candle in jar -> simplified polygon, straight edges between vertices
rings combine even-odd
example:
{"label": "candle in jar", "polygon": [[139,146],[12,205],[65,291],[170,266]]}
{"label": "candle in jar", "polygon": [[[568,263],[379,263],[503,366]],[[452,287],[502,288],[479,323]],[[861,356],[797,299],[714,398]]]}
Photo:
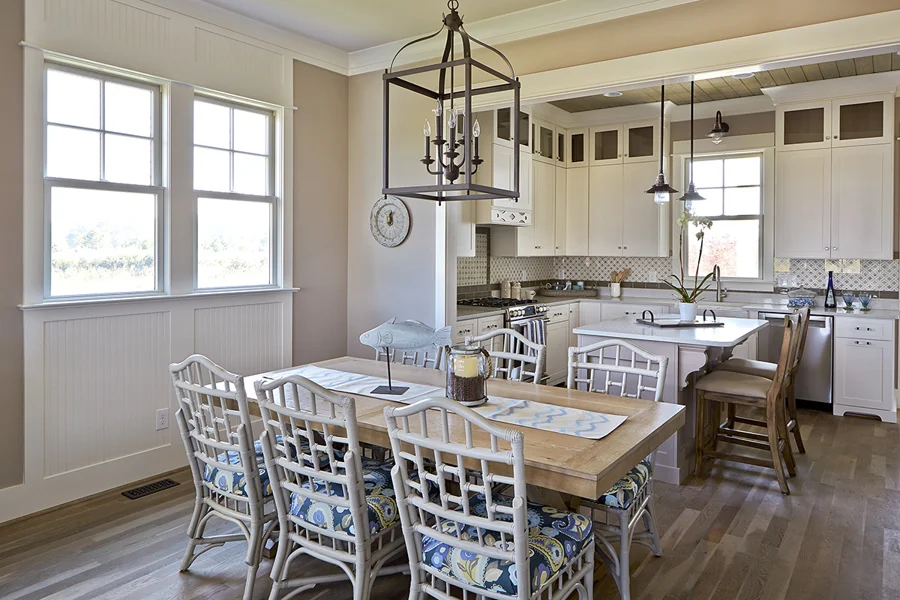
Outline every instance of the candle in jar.
{"label": "candle in jar", "polygon": [[470,378],[479,376],[478,365],[479,363],[477,355],[458,355],[453,357],[453,374],[458,377],[463,378]]}

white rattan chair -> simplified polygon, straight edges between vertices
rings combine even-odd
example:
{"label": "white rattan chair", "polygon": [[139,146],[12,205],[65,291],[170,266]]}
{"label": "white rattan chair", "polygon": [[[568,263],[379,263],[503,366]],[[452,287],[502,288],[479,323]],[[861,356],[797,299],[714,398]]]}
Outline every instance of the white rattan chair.
{"label": "white rattan chair", "polygon": [[[376,576],[408,570],[407,565],[382,568],[387,561],[402,554],[404,545],[390,474],[393,462],[383,463],[361,458],[354,400],[335,394],[298,375],[272,381],[257,381],[255,386],[265,426],[262,443],[266,466],[271,476],[279,527],[279,544],[272,571],[273,585],[269,600],[275,600],[290,589],[285,597],[291,597],[318,584],[349,579],[354,587],[354,600],[368,599]],[[288,578],[292,560],[306,554],[339,567],[344,573]],[[294,408],[285,407],[284,397]]]}
{"label": "white rattan chair", "polygon": [[391,363],[415,366],[440,370],[442,368],[443,354],[443,347],[435,349],[402,350],[390,349],[387,354],[383,349],[376,349],[376,361],[382,361],[389,360]]}
{"label": "white rattan chair", "polygon": [[481,344],[488,350],[494,365],[493,377],[522,382],[530,381],[536,384],[540,384],[544,374],[546,350],[546,345],[534,343],[515,330],[503,328],[480,335],[466,338],[467,343]]}
{"label": "white rattan chair", "polygon": [[[268,477],[259,443],[254,444],[243,377],[229,372],[202,355],[193,355],[180,363],[169,365],[179,406],[176,417],[185,447],[196,490],[195,506],[188,528],[189,542],[181,566],[182,571],[187,570],[198,556],[213,548],[232,541],[248,541],[246,558],[247,573],[243,599],[251,599],[265,541],[277,523]],[[204,537],[205,526],[213,515],[236,524],[240,530],[239,534]],[[198,546],[204,548],[195,553]]]}
{"label": "white rattan chair", "polygon": [[[521,432],[498,428],[470,409],[446,398],[431,398],[409,406],[384,409],[393,452],[397,462],[392,473],[411,571],[410,600],[463,598],[534,599],[545,597],[564,599],[577,591],[580,600],[592,599],[594,541],[590,521],[586,516],[526,502],[524,471],[524,439]],[[480,484],[466,479],[466,464],[480,467]],[[494,494],[493,486],[514,486],[512,498]],[[438,489],[429,496],[427,484]]]}
{"label": "white rattan chair", "polygon": [[[599,498],[580,502],[591,510],[598,550],[616,582],[623,600],[630,600],[630,546],[632,541],[648,546],[656,557],[662,554],[656,520],[656,511],[653,493],[652,469],[653,455],[642,461]],[[581,348],[569,348],[567,387],[633,398],[661,401],[669,358],[651,354],[625,341],[617,340],[606,340]],[[643,521],[643,531],[637,530]],[[620,545],[617,553],[614,544]]]}

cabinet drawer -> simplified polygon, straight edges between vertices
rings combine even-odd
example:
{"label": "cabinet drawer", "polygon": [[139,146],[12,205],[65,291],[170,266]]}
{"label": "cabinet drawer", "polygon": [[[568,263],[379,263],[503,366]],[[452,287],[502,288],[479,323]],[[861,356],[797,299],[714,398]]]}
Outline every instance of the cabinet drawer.
{"label": "cabinet drawer", "polygon": [[497,316],[481,318],[477,320],[477,335],[481,335],[502,328],[504,319],[502,315]]}
{"label": "cabinet drawer", "polygon": [[466,337],[477,335],[476,330],[477,324],[477,320],[473,319],[454,325],[452,332],[452,341],[455,343],[463,343]]}
{"label": "cabinet drawer", "polygon": [[563,322],[568,323],[569,315],[570,314],[569,305],[558,305],[549,307],[548,308],[547,316],[548,316],[550,324],[563,323]]}
{"label": "cabinet drawer", "polygon": [[662,305],[644,305],[618,304],[608,303],[602,305],[602,320],[607,320],[616,319],[624,317],[639,318],[645,310],[649,310],[656,316],[669,313],[668,306]]}
{"label": "cabinet drawer", "polygon": [[888,341],[892,339],[893,331],[893,321],[858,318],[850,318],[836,317],[835,322],[836,337],[841,338],[848,338],[866,340],[884,340]]}

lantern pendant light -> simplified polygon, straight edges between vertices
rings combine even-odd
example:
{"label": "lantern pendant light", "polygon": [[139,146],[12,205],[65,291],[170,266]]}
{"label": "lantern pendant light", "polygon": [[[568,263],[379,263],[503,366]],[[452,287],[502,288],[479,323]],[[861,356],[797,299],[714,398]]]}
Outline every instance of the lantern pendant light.
{"label": "lantern pendant light", "polygon": [[689,184],[686,193],[678,199],[685,202],[685,209],[690,210],[693,202],[705,200],[706,199],[696,192],[693,180],[694,154],[694,94],[695,82],[691,81],[691,97],[690,140]]}
{"label": "lantern pendant light", "polygon": [[[434,34],[414,40],[400,49],[383,75],[383,152],[382,156],[383,194],[441,202],[446,201],[494,199],[501,198],[519,201],[519,187],[520,151],[518,142],[514,144],[511,190],[475,182],[474,177],[483,160],[479,153],[480,124],[473,118],[472,97],[486,94],[505,93],[512,97],[510,112],[513,140],[519,140],[520,114],[520,84],[509,61],[502,53],[468,34],[464,27],[458,0],[447,0],[448,13],[443,16],[441,28]],[[433,125],[427,120],[423,128],[424,152],[420,160],[427,174],[435,177],[432,185],[397,186],[390,181],[391,164],[390,147],[390,91],[397,88],[415,93],[435,102]],[[436,37],[446,30],[446,41],[440,62],[395,70],[393,65],[400,53],[412,46]],[[499,58],[506,67],[497,70],[472,57],[472,45],[478,46]],[[423,74],[432,74],[437,80],[435,87],[428,87],[421,82]],[[477,85],[476,80],[486,79],[495,83]],[[457,41],[461,46],[461,57],[457,53]]]}
{"label": "lantern pendant light", "polygon": [[664,142],[665,122],[664,118],[665,100],[665,85],[661,85],[661,90],[660,113],[660,146],[659,159],[660,167],[658,176],[654,185],[645,192],[654,195],[654,202],[660,205],[669,203],[671,194],[679,192],[667,183],[664,171]]}

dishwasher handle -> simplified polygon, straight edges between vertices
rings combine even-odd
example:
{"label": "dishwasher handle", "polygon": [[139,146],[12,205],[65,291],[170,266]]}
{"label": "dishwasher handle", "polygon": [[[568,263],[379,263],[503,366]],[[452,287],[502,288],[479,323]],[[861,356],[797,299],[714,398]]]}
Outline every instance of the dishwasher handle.
{"label": "dishwasher handle", "polygon": [[[830,316],[816,315],[810,315],[809,320],[809,327],[812,328],[824,329],[828,331],[832,330],[834,317]],[[759,319],[769,321],[776,321],[783,326],[783,319],[791,313],[759,313],[758,315]]]}

